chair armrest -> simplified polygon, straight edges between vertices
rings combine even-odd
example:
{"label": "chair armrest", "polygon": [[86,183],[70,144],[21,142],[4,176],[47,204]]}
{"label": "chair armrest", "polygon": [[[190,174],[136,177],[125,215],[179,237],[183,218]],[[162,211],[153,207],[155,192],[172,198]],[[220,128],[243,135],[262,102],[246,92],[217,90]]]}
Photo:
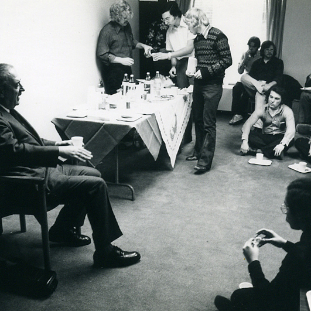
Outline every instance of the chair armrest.
{"label": "chair armrest", "polygon": [[43,185],[45,182],[45,178],[36,177],[22,176],[0,176],[0,183],[2,182],[21,183],[31,184],[38,185]]}

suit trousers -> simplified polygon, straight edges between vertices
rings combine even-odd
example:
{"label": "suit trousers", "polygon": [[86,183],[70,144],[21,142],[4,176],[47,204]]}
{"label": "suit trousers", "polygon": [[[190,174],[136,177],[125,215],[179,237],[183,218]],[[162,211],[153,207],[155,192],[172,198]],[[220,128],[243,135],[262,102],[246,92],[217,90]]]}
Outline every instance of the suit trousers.
{"label": "suit trousers", "polygon": [[100,176],[100,172],[96,169],[84,166],[68,165],[59,165],[55,168],[49,169],[49,173],[47,185],[48,189],[48,194],[47,198],[59,204],[65,204],[61,210],[54,224],[57,228],[66,230],[76,226],[82,226],[86,213],[93,231],[93,239],[96,250],[101,251],[113,241],[120,237],[122,234],[112,209],[108,195],[108,191],[106,183]]}
{"label": "suit trousers", "polygon": [[195,125],[195,129],[196,139],[194,150],[194,155],[198,157],[198,165],[202,165],[208,169],[211,167],[215,149],[216,143],[216,118],[217,110],[222,94],[222,85],[215,84],[211,85],[202,85],[195,82],[194,86],[193,95],[193,116]]}
{"label": "suit trousers", "polygon": [[257,292],[252,288],[243,288],[235,291],[233,293],[231,297],[232,309],[232,311],[276,311],[273,306],[273,301],[267,297],[263,297],[263,295],[258,295],[258,289]]}

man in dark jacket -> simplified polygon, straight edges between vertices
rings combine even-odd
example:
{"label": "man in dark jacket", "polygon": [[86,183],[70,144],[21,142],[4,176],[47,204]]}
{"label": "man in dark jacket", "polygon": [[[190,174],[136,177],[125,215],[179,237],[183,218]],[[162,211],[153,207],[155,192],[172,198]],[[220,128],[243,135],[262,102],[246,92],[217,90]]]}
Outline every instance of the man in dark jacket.
{"label": "man in dark jacket", "polygon": [[125,252],[110,243],[122,235],[122,234],[114,215],[109,200],[106,183],[100,176],[99,170],[84,166],[58,165],[58,156],[69,159],[76,159],[84,162],[92,158],[92,153],[82,147],[73,146],[71,141],[58,142],[41,139],[33,128],[14,108],[18,105],[20,96],[24,90],[19,77],[13,66],[6,64],[0,64],[0,175],[17,176],[29,176],[46,177],[47,183],[47,201],[64,205],[49,233],[50,241],[65,244],[69,246],[83,246],[91,243],[90,238],[79,233],[75,228],[82,226],[87,213],[93,232],[93,240],[95,245],[94,266],[101,267],[126,266],[140,261],[140,254],[136,252]]}
{"label": "man in dark jacket", "polygon": [[277,84],[282,86],[282,80],[284,68],[284,65],[282,60],[276,57],[276,49],[275,44],[271,41],[264,41],[261,46],[260,52],[261,58],[257,60],[253,63],[249,73],[244,74],[241,78],[241,82],[242,82],[246,90],[253,99],[255,96],[255,109],[259,108],[265,105],[266,100],[265,95],[272,86]]}

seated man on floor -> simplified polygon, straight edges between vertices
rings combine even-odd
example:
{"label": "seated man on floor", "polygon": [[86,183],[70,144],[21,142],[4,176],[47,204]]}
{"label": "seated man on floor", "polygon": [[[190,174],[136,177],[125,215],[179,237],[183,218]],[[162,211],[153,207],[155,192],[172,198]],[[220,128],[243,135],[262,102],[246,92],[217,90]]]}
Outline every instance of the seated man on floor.
{"label": "seated man on floor", "polygon": [[[247,113],[247,108],[249,96],[244,87],[242,82],[237,82],[234,86],[232,90],[232,110],[233,116],[229,123],[230,125],[234,125],[239,123],[243,120]],[[260,46],[260,39],[254,36],[249,39],[248,43],[249,49],[243,54],[241,59],[238,65],[238,73],[243,75],[244,71],[249,74],[253,62],[260,58],[260,54],[258,50]]]}
{"label": "seated man on floor", "polygon": [[255,98],[255,109],[260,108],[264,106],[266,102],[266,94],[270,89],[273,86],[277,84],[282,86],[282,79],[284,68],[283,61],[275,56],[277,52],[275,45],[272,41],[266,41],[262,43],[260,51],[261,58],[253,62],[252,66],[249,73],[242,75],[241,80],[246,90],[251,98]]}
{"label": "seated man on floor", "polygon": [[299,107],[299,123],[297,126],[296,130],[300,136],[295,139],[295,146],[299,152],[301,157],[311,163],[311,73],[306,79],[305,88],[310,88],[310,90],[305,89],[301,94],[300,98]]}
{"label": "seated man on floor", "polygon": [[[294,142],[293,139],[295,135],[295,124],[293,111],[287,106],[283,104],[283,99],[286,98],[285,90],[278,86],[274,86],[267,92],[267,104],[261,108],[256,109],[242,127],[242,143],[240,151],[244,155],[250,153],[262,152],[267,158],[271,158],[276,157],[282,160],[284,152],[286,152],[288,148],[292,146]],[[260,119],[263,123],[263,129],[254,128],[251,132],[251,127]]]}
{"label": "seated man on floor", "polygon": [[47,202],[52,202],[58,204],[65,204],[61,210],[54,224],[50,229],[49,234],[50,241],[71,246],[81,246],[91,244],[90,238],[77,232],[76,228],[82,226],[86,213],[90,222],[93,232],[93,239],[96,249],[93,258],[95,267],[111,267],[132,265],[140,260],[140,254],[136,252],[126,252],[110,243],[119,238],[122,234],[111,207],[105,182],[96,169],[85,166],[76,166],[65,164],[58,164],[58,156],[69,159],[76,159],[84,162],[92,158],[92,153],[82,147],[73,146],[71,141],[56,142],[42,139],[28,122],[14,109],[19,103],[20,95],[25,91],[18,75],[13,66],[6,64],[0,64],[0,175],[13,176],[19,176],[46,177],[47,183]]}

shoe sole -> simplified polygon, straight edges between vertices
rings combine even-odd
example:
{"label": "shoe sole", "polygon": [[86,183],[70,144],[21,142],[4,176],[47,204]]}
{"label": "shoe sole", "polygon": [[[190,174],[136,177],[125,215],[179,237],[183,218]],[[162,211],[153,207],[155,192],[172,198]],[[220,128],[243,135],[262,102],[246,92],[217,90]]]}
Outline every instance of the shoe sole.
{"label": "shoe sole", "polygon": [[88,241],[84,243],[80,244],[76,244],[64,241],[59,241],[51,239],[49,239],[49,242],[65,246],[72,247],[79,247],[86,246],[91,244],[91,241]]}
{"label": "shoe sole", "polygon": [[110,262],[102,264],[94,262],[93,265],[94,268],[103,268],[101,269],[108,268],[121,268],[130,266],[140,262],[141,258],[139,256],[139,258],[132,261],[128,261],[127,263],[123,262]]}

